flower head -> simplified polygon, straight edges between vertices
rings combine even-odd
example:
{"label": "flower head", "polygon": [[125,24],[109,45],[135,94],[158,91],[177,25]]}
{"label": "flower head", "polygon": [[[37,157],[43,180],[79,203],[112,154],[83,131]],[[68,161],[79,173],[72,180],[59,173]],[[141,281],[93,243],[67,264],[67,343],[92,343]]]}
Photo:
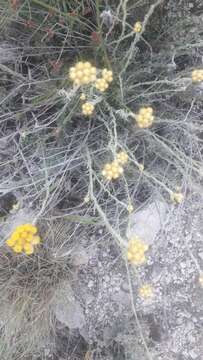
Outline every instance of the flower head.
{"label": "flower head", "polygon": [[194,82],[203,82],[203,69],[196,69],[192,71],[192,75],[191,75],[193,83]]}
{"label": "flower head", "polygon": [[142,29],[142,23],[139,21],[135,23],[134,26],[133,31],[136,33],[140,33]]}
{"label": "flower head", "polygon": [[74,84],[79,86],[89,84],[95,81],[96,77],[96,67],[92,66],[90,62],[77,62],[75,66],[70,68],[69,75],[70,79],[74,82]]}
{"label": "flower head", "polygon": [[96,80],[95,85],[96,89],[102,92],[104,92],[109,86],[108,82],[103,78],[100,78]]}
{"label": "flower head", "polygon": [[86,203],[90,202],[90,196],[87,194],[84,198],[84,203]]}
{"label": "flower head", "polygon": [[149,298],[153,296],[153,288],[150,284],[146,284],[139,288],[139,292],[138,290],[140,296],[145,299]]}
{"label": "flower head", "polygon": [[145,171],[144,170],[144,165],[140,163],[138,166],[138,168],[140,171],[141,172]]}
{"label": "flower head", "polygon": [[123,168],[116,159],[113,162],[105,164],[105,165],[103,169],[102,174],[107,180],[111,180],[116,179],[121,175],[123,174]]}
{"label": "flower head", "polygon": [[11,235],[9,239],[7,239],[6,244],[10,247],[11,247],[13,251],[17,253],[21,253],[23,252],[27,254],[28,255],[32,254],[34,251],[34,245],[38,245],[41,241],[40,237],[37,235],[38,231],[37,227],[31,224],[25,224],[17,226],[13,233]]}
{"label": "flower head", "polygon": [[105,68],[105,69],[102,70],[102,77],[106,82],[111,83],[113,80],[113,73],[112,71]]}
{"label": "flower head", "polygon": [[184,197],[184,195],[180,192],[172,192],[170,196],[171,200],[172,201],[178,204],[179,204],[183,201]]}
{"label": "flower head", "polygon": [[134,264],[137,265],[139,265],[145,262],[146,260],[145,253],[148,249],[148,245],[145,244],[138,236],[134,236],[134,237],[130,239],[128,246],[127,255],[128,260]]}
{"label": "flower head", "polygon": [[89,116],[93,113],[94,109],[94,105],[92,103],[86,102],[82,105],[82,112],[85,116]]}
{"label": "flower head", "polygon": [[127,207],[127,211],[129,212],[130,215],[132,213],[134,209],[132,204],[130,202]]}
{"label": "flower head", "polygon": [[140,111],[136,114],[135,115],[136,122],[138,126],[138,127],[143,128],[147,128],[151,126],[152,125],[154,121],[153,108],[151,107],[142,107],[138,110]]}
{"label": "flower head", "polygon": [[86,99],[86,96],[83,92],[80,96],[80,100],[83,101],[87,100]]}
{"label": "flower head", "polygon": [[121,152],[117,153],[116,157],[117,161],[121,163],[122,164],[126,164],[128,161],[128,156],[127,152],[123,151],[119,151]]}

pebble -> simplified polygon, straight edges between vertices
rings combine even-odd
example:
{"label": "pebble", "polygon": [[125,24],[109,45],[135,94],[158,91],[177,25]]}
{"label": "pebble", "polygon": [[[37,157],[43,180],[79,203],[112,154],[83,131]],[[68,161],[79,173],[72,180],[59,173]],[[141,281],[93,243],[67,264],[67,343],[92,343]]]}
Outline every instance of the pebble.
{"label": "pebble", "polygon": [[94,285],[94,281],[92,280],[91,279],[88,283],[88,288],[92,288]]}
{"label": "pebble", "polygon": [[198,355],[194,349],[190,350],[189,353],[190,357],[194,360],[198,358]]}

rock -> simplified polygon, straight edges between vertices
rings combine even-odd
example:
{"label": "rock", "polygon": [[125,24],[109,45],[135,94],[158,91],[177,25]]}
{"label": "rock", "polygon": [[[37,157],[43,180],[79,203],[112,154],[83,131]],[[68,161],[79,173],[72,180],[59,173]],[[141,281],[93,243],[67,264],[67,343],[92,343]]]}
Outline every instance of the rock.
{"label": "rock", "polygon": [[146,206],[144,209],[138,211],[133,212],[130,217],[130,224],[128,228],[127,235],[128,239],[134,235],[139,235],[146,243],[151,244],[153,243],[156,237],[163,226],[167,218],[167,204],[163,202],[159,201],[154,201]]}
{"label": "rock", "polygon": [[53,307],[53,310],[57,319],[58,320],[62,323],[69,327],[69,329],[78,329],[82,328],[85,322],[85,320],[82,307],[76,299],[70,286],[67,282],[64,281],[56,291]]}
{"label": "rock", "polygon": [[198,356],[197,352],[193,349],[189,351],[189,354],[192,360],[193,359],[194,360],[198,358]]}
{"label": "rock", "polygon": [[201,259],[202,261],[203,259],[203,252],[199,252],[198,254]]}

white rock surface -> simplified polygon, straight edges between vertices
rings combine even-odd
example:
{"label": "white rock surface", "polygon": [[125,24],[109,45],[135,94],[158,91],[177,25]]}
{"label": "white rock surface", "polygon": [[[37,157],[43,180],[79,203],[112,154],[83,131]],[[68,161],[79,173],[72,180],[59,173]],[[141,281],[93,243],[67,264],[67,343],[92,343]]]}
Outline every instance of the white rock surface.
{"label": "white rock surface", "polygon": [[141,237],[143,241],[149,244],[152,244],[159,232],[163,227],[167,219],[167,204],[163,202],[159,201],[154,201],[146,206],[146,207],[138,211],[133,212],[130,216],[129,227],[128,225],[127,235],[128,239],[134,235],[137,235]]}
{"label": "white rock surface", "polygon": [[64,281],[63,285],[60,285],[60,289],[56,291],[55,299],[54,302],[53,306],[53,310],[57,319],[58,320],[62,323],[69,327],[69,329],[74,329],[78,328],[78,329],[82,328],[85,322],[85,320],[82,307],[76,299],[74,295],[70,285],[66,282]]}

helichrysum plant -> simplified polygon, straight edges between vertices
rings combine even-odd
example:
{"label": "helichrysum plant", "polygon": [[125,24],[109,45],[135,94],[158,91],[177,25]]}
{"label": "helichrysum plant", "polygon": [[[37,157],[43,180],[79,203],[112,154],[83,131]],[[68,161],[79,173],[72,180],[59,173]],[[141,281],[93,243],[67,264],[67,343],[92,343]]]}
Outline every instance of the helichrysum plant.
{"label": "helichrysum plant", "polygon": [[142,29],[142,23],[139,21],[138,21],[134,24],[133,31],[136,33],[140,33]]}
{"label": "helichrysum plant", "polygon": [[9,239],[7,239],[6,243],[14,252],[19,253],[24,253],[28,255],[31,255],[34,251],[34,246],[38,245],[41,241],[40,237],[38,234],[38,230],[36,226],[31,224],[24,224],[16,227],[16,228],[11,235]]}
{"label": "helichrysum plant", "polygon": [[129,261],[136,265],[138,265],[143,264],[146,260],[145,253],[148,249],[148,245],[143,242],[138,236],[133,236],[129,241],[127,253],[127,257]]}
{"label": "helichrysum plant", "polygon": [[203,82],[203,69],[196,69],[192,71],[192,75],[191,78],[192,76],[192,81],[195,82],[200,83],[198,82]]}
{"label": "helichrysum plant", "polygon": [[147,284],[143,285],[143,286],[139,288],[138,292],[140,296],[141,297],[145,299],[151,298],[152,297],[154,292],[153,293],[153,288],[150,284]]}
{"label": "helichrysum plant", "polygon": [[138,112],[138,113],[134,115],[136,122],[137,126],[141,128],[146,128],[151,127],[154,121],[153,108],[151,107],[141,107]]}

